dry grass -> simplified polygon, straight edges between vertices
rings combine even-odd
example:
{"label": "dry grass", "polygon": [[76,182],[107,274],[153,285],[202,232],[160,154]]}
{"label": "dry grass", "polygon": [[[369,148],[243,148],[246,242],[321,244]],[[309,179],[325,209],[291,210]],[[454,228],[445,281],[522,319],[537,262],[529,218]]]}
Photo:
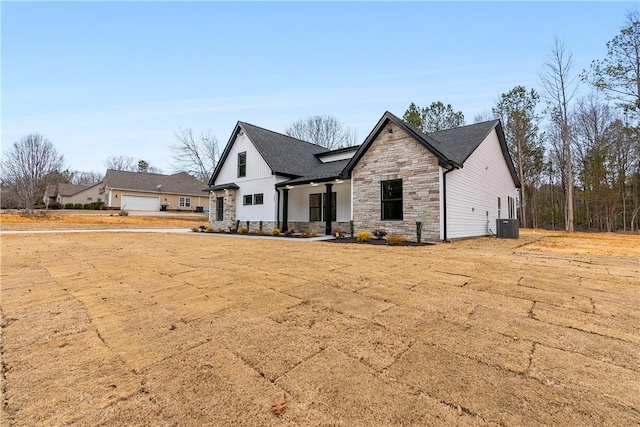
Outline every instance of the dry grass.
{"label": "dry grass", "polygon": [[[636,425],[640,423],[640,309],[638,287],[640,240],[639,235],[539,233],[523,230],[520,240],[479,239],[426,247],[397,247],[243,239],[207,234],[145,234],[129,233],[2,235],[2,356],[4,404],[0,424],[20,426],[47,425],[99,426],[104,425],[462,425]],[[285,396],[286,406],[278,415],[271,410]],[[123,227],[123,223],[99,223],[93,227]]]}

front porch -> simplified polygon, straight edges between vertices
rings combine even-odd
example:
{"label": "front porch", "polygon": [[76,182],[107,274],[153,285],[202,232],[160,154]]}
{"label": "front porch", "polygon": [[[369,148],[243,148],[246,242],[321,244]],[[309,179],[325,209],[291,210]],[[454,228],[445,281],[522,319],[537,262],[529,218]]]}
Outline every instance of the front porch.
{"label": "front porch", "polygon": [[309,231],[315,231],[327,235],[331,235],[333,230],[337,228],[344,232],[349,230],[351,215],[351,191],[350,180],[335,179],[330,181],[302,183],[298,185],[284,183],[275,185],[279,192],[278,202],[279,224],[283,233],[291,229]]}

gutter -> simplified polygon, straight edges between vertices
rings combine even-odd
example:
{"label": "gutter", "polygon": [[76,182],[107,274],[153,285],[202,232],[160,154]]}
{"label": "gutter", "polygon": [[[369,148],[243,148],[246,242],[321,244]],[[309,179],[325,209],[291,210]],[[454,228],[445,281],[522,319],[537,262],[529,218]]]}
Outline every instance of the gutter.
{"label": "gutter", "polygon": [[442,187],[443,195],[442,193],[443,207],[443,243],[451,243],[447,238],[447,211],[446,206],[447,208],[446,187],[446,175],[451,172],[458,168],[452,162],[444,166],[448,169],[443,173],[443,183]]}

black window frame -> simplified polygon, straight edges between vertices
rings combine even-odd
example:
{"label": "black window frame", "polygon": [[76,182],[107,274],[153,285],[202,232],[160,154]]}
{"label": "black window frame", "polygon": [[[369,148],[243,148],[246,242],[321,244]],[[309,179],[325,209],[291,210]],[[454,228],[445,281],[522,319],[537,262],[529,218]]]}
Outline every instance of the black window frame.
{"label": "black window frame", "polygon": [[[322,221],[323,213],[322,205],[323,201],[322,193],[313,193],[309,195],[309,222],[318,222]],[[317,206],[315,202],[312,205],[312,200],[317,198]]]}
{"label": "black window frame", "polygon": [[[332,208],[331,217],[332,215],[331,221],[337,221],[337,195],[336,191],[331,193],[332,197]],[[325,211],[326,201],[326,192],[324,192],[322,198],[323,203],[322,208],[322,221],[326,221]]]}
{"label": "black window frame", "polygon": [[[402,179],[394,179],[390,180],[381,181],[381,220],[386,221],[403,221],[403,184]],[[385,197],[385,186],[393,183],[400,183],[399,193],[401,197],[389,197],[389,190],[387,190],[386,195],[387,197]],[[395,206],[395,209],[392,208],[392,210],[396,211],[398,206],[399,204],[399,217],[395,216],[387,217],[388,206],[392,206],[391,207]],[[393,196],[397,196],[397,194],[393,194]]]}
{"label": "black window frame", "polygon": [[253,204],[256,205],[263,205],[264,201],[264,194],[262,193],[258,193],[253,195]]}
{"label": "black window frame", "polygon": [[216,221],[223,221],[224,203],[224,197],[217,197],[216,200]]}
{"label": "black window frame", "polygon": [[245,206],[252,205],[253,203],[253,195],[249,194],[243,196],[243,205]]}
{"label": "black window frame", "polygon": [[246,151],[238,153],[237,160],[237,177],[239,178],[246,177]]}

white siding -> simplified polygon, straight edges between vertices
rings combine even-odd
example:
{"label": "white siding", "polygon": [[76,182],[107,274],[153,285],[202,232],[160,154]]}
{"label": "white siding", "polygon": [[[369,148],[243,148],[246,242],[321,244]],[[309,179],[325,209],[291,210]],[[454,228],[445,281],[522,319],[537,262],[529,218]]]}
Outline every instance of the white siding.
{"label": "white siding", "polygon": [[[295,222],[309,222],[309,195],[316,193],[326,193],[326,188],[325,183],[320,183],[316,186],[307,185],[295,187],[289,191],[289,200],[288,221]],[[345,180],[341,183],[334,183],[332,192],[336,192],[337,204],[337,222],[348,222],[351,218],[351,189],[350,180]]]}
{"label": "white siding", "polygon": [[323,163],[327,163],[335,161],[350,159],[353,157],[357,150],[353,149],[355,150],[350,150],[342,152],[334,153],[333,153],[326,155],[318,156],[319,160]]}
{"label": "white siding", "polygon": [[[238,134],[216,180],[215,184],[224,184],[233,182],[242,187],[241,182],[265,178],[272,176],[272,171],[249,139],[245,134]],[[241,178],[237,177],[237,163],[238,153],[246,152],[246,176]]]}
{"label": "white siding", "polygon": [[447,232],[447,239],[456,238],[489,235],[491,230],[495,235],[495,222],[498,212],[498,197],[502,198],[502,218],[506,217],[507,209],[507,197],[515,197],[516,188],[502,153],[496,131],[494,129],[465,162],[463,168],[446,174]]}
{"label": "white siding", "polygon": [[[271,170],[248,137],[244,134],[238,134],[216,180],[215,185],[231,183],[236,183],[240,187],[236,195],[236,218],[241,221],[272,221],[276,220],[277,198],[275,184],[282,180],[273,175]],[[237,160],[240,152],[246,152],[246,176],[238,178],[237,173]],[[243,205],[244,196],[263,193],[263,205]]]}
{"label": "white siding", "polygon": [[[276,181],[276,176],[271,175],[261,179],[245,180],[240,182],[236,181],[240,188],[236,194],[236,219],[242,221],[275,221],[277,198],[275,187]],[[263,193],[263,205],[243,205],[244,195],[253,195],[259,193]],[[247,176],[250,172],[247,168]]]}

